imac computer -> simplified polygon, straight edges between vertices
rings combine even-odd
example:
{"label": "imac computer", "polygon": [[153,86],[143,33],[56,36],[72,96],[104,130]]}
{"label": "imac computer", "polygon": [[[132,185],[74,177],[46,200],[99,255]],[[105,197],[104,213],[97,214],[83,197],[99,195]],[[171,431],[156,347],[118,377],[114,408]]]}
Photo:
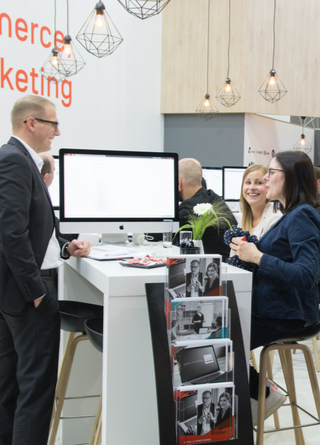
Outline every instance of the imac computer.
{"label": "imac computer", "polygon": [[206,182],[207,188],[213,190],[217,195],[222,196],[223,192],[222,181],[222,168],[216,167],[202,167],[202,175]]}
{"label": "imac computer", "polygon": [[178,155],[174,153],[154,152],[114,151],[91,149],[73,149],[69,148],[59,150],[60,172],[60,229],[62,233],[97,233],[118,234],[144,232],[163,232],[166,221],[173,221],[173,229],[178,226]]}
{"label": "imac computer", "polygon": [[54,175],[53,180],[49,188],[48,189],[51,199],[54,210],[59,210],[59,156],[57,155],[53,155],[55,167]]}

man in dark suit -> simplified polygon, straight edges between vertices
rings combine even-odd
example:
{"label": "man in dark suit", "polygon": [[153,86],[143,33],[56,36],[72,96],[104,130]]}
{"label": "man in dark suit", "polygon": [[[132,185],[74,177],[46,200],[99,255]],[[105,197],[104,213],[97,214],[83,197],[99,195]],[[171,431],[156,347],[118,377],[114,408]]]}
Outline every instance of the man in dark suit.
{"label": "man in dark suit", "polygon": [[203,281],[202,274],[200,271],[200,264],[199,260],[192,260],[190,264],[190,266],[191,272],[186,274],[186,297],[196,297],[203,296]]}
{"label": "man in dark suit", "polygon": [[0,148],[0,445],[46,445],[56,383],[60,330],[59,312],[56,294],[56,271],[61,262],[60,255],[66,260],[70,255],[79,256],[87,256],[90,250],[90,244],[74,240],[61,246],[56,237],[54,227],[54,215],[49,195],[40,173],[42,162],[37,153],[50,150],[52,139],[60,134],[54,105],[48,100],[38,96],[26,96],[16,102],[11,113],[13,134],[8,143]]}
{"label": "man in dark suit", "polygon": [[[181,204],[179,206],[179,221],[180,227],[186,224],[188,217],[196,204],[207,203],[215,204],[220,203],[219,210],[231,225],[237,225],[237,222],[231,211],[225,203],[224,200],[211,190],[207,190],[202,187],[202,169],[201,165],[196,159],[190,158],[184,158],[179,161],[179,191]],[[223,239],[224,231],[230,227],[226,223],[222,223],[222,227],[210,227],[205,230],[202,240],[205,254],[221,254],[223,259],[229,256],[230,248],[224,243]]]}

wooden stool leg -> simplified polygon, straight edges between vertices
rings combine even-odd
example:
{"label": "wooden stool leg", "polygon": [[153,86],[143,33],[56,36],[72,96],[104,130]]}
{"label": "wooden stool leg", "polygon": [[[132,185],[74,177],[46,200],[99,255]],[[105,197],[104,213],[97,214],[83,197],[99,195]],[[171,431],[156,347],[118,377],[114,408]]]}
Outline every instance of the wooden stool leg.
{"label": "wooden stool leg", "polygon": [[317,372],[320,372],[320,368],[319,357],[317,344],[316,337],[313,337],[312,340],[313,347],[314,351],[314,355],[316,367]]}
{"label": "wooden stool leg", "polygon": [[96,415],[92,429],[91,436],[90,435],[89,445],[93,445],[100,444],[101,438],[101,431],[102,411],[102,394],[100,397]]}
{"label": "wooden stool leg", "polygon": [[319,420],[320,418],[320,394],[318,381],[314,366],[311,351],[306,345],[300,344],[299,345],[300,348],[304,354],[305,359],[308,371],[309,377],[310,382],[313,394],[316,407],[318,416]]}
{"label": "wooden stool leg", "polygon": [[255,357],[254,351],[252,349],[250,352],[250,357],[252,366],[256,369],[256,370],[258,373],[258,369]]}
{"label": "wooden stool leg", "polygon": [[265,403],[266,383],[267,361],[270,346],[265,346],[262,350],[260,354],[259,378],[258,412],[257,417],[257,426],[256,445],[263,445],[264,423]]}
{"label": "wooden stool leg", "polygon": [[[284,373],[286,385],[287,386],[288,394],[291,405],[292,415],[294,427],[295,426],[301,425],[298,409],[294,404],[297,403],[295,387],[294,378],[292,359],[291,348],[295,345],[286,344],[288,345],[279,345],[285,358],[284,363],[286,370]],[[305,445],[303,433],[301,428],[294,429],[296,445]]]}
{"label": "wooden stool leg", "polygon": [[55,443],[58,428],[61,414],[64,402],[69,379],[71,370],[76,348],[80,341],[86,340],[88,339],[87,335],[83,334],[76,337],[75,336],[76,333],[69,333],[66,345],[62,362],[56,387],[54,403],[54,412],[52,416],[51,422],[50,437],[48,445],[54,445]]}
{"label": "wooden stool leg", "polygon": [[[267,374],[269,379],[273,380],[273,374],[272,369],[274,356],[275,350],[271,350],[267,357]],[[280,425],[278,411],[276,411],[273,415],[275,427],[277,429],[281,428],[280,427]]]}

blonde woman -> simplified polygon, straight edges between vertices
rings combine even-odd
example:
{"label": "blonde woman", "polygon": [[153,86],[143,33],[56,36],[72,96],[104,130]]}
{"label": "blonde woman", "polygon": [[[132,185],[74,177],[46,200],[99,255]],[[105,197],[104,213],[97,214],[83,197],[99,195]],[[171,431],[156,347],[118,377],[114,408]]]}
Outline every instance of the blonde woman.
{"label": "blonde woman", "polygon": [[240,201],[242,213],[241,228],[245,231],[249,231],[251,235],[256,235],[259,240],[263,234],[269,230],[269,229],[282,215],[279,209],[274,213],[273,204],[266,198],[267,190],[264,178],[268,170],[268,166],[261,164],[255,164],[248,167],[244,172],[242,181]]}

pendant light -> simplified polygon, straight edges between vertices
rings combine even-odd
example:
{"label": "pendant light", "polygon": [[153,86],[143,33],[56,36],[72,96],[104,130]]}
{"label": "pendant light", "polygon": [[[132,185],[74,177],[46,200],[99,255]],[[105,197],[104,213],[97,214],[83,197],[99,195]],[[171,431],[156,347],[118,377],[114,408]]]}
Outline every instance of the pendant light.
{"label": "pendant light", "polygon": [[274,6],[273,29],[273,47],[272,64],[272,68],[264,81],[260,87],[258,91],[263,98],[267,101],[271,103],[277,102],[279,100],[287,93],[287,91],[276,72],[274,68],[275,41],[275,28],[276,6],[276,0],[274,0]]}
{"label": "pendant light", "polygon": [[230,107],[234,105],[239,101],[241,97],[234,86],[229,77],[230,51],[230,45],[231,23],[231,0],[229,0],[229,25],[228,48],[228,61],[227,76],[224,83],[219,90],[216,96],[216,98],[222,105],[226,107]]}
{"label": "pendant light", "polygon": [[300,120],[302,122],[302,126],[301,133],[300,137],[296,143],[293,147],[293,150],[299,150],[305,152],[306,154],[310,152],[312,149],[312,148],[306,137],[304,133],[305,121],[306,117],[301,117]]}
{"label": "pendant light", "polygon": [[207,50],[207,92],[201,101],[199,105],[196,110],[196,112],[200,117],[206,119],[204,120],[209,120],[213,118],[218,112],[218,111],[212,102],[209,95],[208,90],[209,65],[209,40],[210,18],[210,0],[208,0],[208,27]]}
{"label": "pendant light", "polygon": [[98,1],[84,24],[78,33],[76,38],[83,47],[91,54],[99,58],[110,55],[115,51],[122,42],[123,39],[105,9],[103,2]]}
{"label": "pendant light", "polygon": [[77,74],[86,64],[73,43],[70,35],[69,34],[69,7],[68,0],[67,0],[67,34],[64,38],[64,48],[60,55],[59,64],[56,69],[65,77],[68,77]]}
{"label": "pendant light", "polygon": [[55,84],[61,81],[65,78],[64,74],[58,70],[60,62],[60,58],[61,56],[59,52],[56,47],[56,0],[54,0],[54,46],[50,52],[48,57],[42,66],[40,70],[41,75],[42,75],[50,82]]}
{"label": "pendant light", "polygon": [[160,13],[163,9],[169,2],[171,0],[118,0],[119,2],[130,14],[143,20],[154,16]]}

